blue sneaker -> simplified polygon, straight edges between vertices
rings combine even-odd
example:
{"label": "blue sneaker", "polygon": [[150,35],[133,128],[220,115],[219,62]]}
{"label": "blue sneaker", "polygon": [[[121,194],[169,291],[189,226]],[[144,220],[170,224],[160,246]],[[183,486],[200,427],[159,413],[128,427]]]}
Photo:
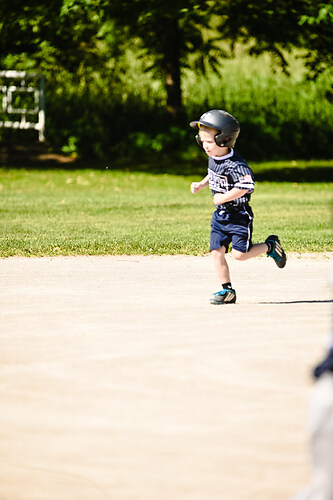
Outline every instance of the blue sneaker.
{"label": "blue sneaker", "polygon": [[236,301],[236,293],[234,289],[223,289],[213,294],[210,300],[210,304],[218,305],[230,303],[235,303]]}
{"label": "blue sneaker", "polygon": [[278,236],[274,235],[270,235],[265,241],[269,248],[269,251],[267,252],[267,256],[271,257],[279,268],[283,268],[285,267],[287,258],[279,240]]}

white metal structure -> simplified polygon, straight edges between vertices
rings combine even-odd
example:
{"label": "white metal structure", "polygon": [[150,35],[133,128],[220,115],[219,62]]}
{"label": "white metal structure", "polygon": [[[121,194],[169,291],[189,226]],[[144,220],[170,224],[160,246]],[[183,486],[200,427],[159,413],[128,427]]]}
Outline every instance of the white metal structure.
{"label": "white metal structure", "polygon": [[[0,116],[0,127],[19,129],[34,129],[38,131],[38,135],[39,141],[45,141],[45,77],[40,74],[32,72],[9,70],[2,70],[0,73],[0,80],[9,83],[0,86],[0,90],[2,94],[2,115],[9,115],[7,120]],[[31,94],[34,106],[15,108],[15,99],[18,94],[25,94]],[[29,117],[36,117],[34,121]]]}

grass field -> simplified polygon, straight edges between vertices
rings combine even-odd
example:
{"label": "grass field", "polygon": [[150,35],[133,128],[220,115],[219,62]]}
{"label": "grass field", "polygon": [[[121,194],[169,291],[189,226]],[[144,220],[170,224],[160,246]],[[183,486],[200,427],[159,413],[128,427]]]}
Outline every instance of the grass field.
{"label": "grass field", "polygon": [[[104,169],[48,169],[0,168],[0,196],[1,224],[0,256],[27,255],[43,256],[47,255],[122,254],[202,254],[208,251],[211,213],[214,209],[208,189],[194,196],[189,191],[191,181],[200,179],[197,175],[185,176]],[[261,242],[271,233],[279,234],[287,251],[302,252],[332,251],[332,229],[331,218],[332,182],[270,182],[258,180],[251,204],[255,213],[254,242]],[[267,179],[272,174],[285,180],[296,165],[279,163],[254,165],[258,179]],[[333,165],[327,162],[321,169]],[[300,170],[307,168],[302,162]]]}

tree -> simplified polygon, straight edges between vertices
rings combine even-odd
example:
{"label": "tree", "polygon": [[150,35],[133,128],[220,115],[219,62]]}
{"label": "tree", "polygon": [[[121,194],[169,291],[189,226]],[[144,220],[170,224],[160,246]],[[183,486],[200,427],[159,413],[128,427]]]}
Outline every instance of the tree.
{"label": "tree", "polygon": [[26,56],[26,67],[48,69],[55,74],[62,68],[75,78],[79,69],[86,75],[101,71],[111,57],[115,59],[128,40],[138,40],[141,48],[151,60],[150,69],[164,82],[167,98],[167,110],[177,120],[182,114],[181,74],[183,69],[191,63],[197,72],[204,72],[208,65],[218,70],[220,60],[227,55],[222,49],[222,41],[232,45],[238,41],[246,43],[251,54],[257,54],[268,51],[275,55],[279,63],[286,71],[288,66],[282,51],[296,46],[306,49],[306,61],[309,71],[309,77],[315,77],[328,66],[332,65],[333,23],[333,7],[330,3],[319,0],[183,0],[168,1],[162,0],[38,0],[26,0],[22,6],[22,0],[0,0],[0,64],[6,66],[6,61],[22,60],[22,56]]}
{"label": "tree", "polygon": [[239,41],[248,44],[250,54],[259,54],[267,51],[274,55],[278,63],[287,71],[287,63],[282,50],[296,47],[305,48],[307,64],[311,72],[310,76],[315,76],[332,62],[332,52],[333,34],[332,30],[333,8],[331,4],[316,0],[258,0],[251,2],[247,0],[180,0],[173,2],[162,0],[114,0],[105,3],[105,13],[114,19],[119,30],[128,29],[129,36],[138,36],[153,60],[153,67],[164,80],[167,94],[167,107],[172,116],[179,117],[182,108],[181,89],[181,71],[188,63],[190,55],[196,54],[195,64],[198,71],[205,71],[205,63],[211,64],[217,70],[219,61],[225,54],[221,48],[222,41],[232,44]]}
{"label": "tree", "polygon": [[139,37],[142,45],[151,57],[152,63],[151,67],[159,77],[163,79],[167,95],[167,109],[172,116],[177,119],[182,114],[181,81],[181,69],[188,64],[189,55],[193,55],[193,64],[203,72],[206,59],[214,66],[218,65],[218,59],[214,53],[217,49],[214,45],[213,35],[210,29],[210,15],[211,9],[209,0],[178,0],[174,2],[165,2],[165,0],[114,0],[104,4],[105,14],[114,20],[119,33],[123,33],[124,28],[128,30],[128,35],[132,37]]}
{"label": "tree", "polygon": [[240,41],[250,45],[249,54],[259,54],[265,52],[270,52],[277,58],[279,63],[286,70],[287,64],[281,49],[290,49],[294,47],[302,48],[306,51],[304,56],[311,71],[310,77],[316,77],[322,70],[331,66],[333,55],[332,49],[333,39],[333,7],[331,3],[315,0],[258,0],[251,2],[247,0],[228,0],[222,3],[216,2],[214,10],[219,19],[217,28],[222,37],[234,41]]}
{"label": "tree", "polygon": [[333,53],[332,49],[333,37],[333,6],[331,3],[315,2],[310,5],[309,13],[302,15],[299,23],[302,29],[306,30],[308,34],[307,38],[310,43],[306,57],[307,65],[310,71],[309,77],[315,77],[329,67],[333,68]]}
{"label": "tree", "polygon": [[61,67],[74,74],[83,62],[89,66],[94,63],[95,57],[96,38],[103,21],[100,12],[100,1],[76,0],[26,0],[22,6],[22,0],[0,0],[0,63],[4,64],[8,55],[26,57],[27,65],[35,67],[41,64],[45,67],[49,65],[55,70]]}

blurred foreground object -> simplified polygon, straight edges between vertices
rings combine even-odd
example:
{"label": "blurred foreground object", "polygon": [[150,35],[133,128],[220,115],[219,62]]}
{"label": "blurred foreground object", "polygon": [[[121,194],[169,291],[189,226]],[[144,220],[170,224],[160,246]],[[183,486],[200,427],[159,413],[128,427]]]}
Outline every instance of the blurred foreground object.
{"label": "blurred foreground object", "polygon": [[309,488],[297,495],[293,500],[333,500],[333,343],[325,359],[315,368],[313,374],[316,379],[316,383],[310,406],[309,419],[310,447],[313,471],[313,476],[311,484]]}

